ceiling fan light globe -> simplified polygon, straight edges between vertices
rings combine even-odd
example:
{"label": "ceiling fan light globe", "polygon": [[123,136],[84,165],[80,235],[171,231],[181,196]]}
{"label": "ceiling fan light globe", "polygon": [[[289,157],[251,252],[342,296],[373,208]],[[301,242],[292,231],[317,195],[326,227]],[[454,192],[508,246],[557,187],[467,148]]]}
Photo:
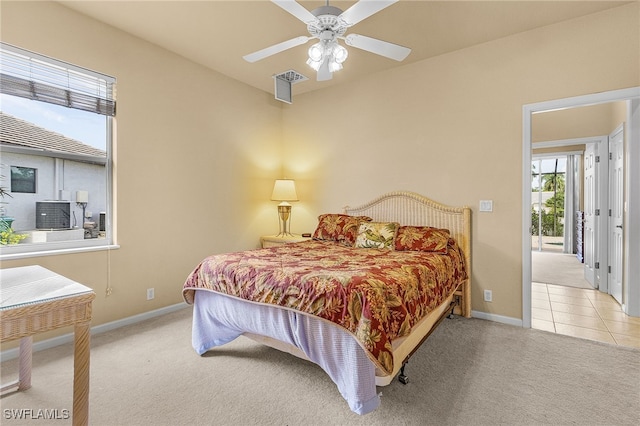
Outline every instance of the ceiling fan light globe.
{"label": "ceiling fan light globe", "polygon": [[310,58],[306,61],[306,62],[310,67],[316,71],[318,71],[322,63],[322,61],[315,61]]}
{"label": "ceiling fan light globe", "polygon": [[311,61],[318,62],[322,60],[324,49],[321,42],[318,42],[310,47],[308,51],[309,58]]}
{"label": "ceiling fan light globe", "polygon": [[340,45],[336,44],[334,48],[333,54],[335,62],[339,63],[337,64],[342,64],[347,58],[348,57],[348,53],[347,49]]}
{"label": "ceiling fan light globe", "polygon": [[329,71],[333,73],[334,72],[341,70],[343,68],[342,64],[335,61],[330,61],[329,64]]}

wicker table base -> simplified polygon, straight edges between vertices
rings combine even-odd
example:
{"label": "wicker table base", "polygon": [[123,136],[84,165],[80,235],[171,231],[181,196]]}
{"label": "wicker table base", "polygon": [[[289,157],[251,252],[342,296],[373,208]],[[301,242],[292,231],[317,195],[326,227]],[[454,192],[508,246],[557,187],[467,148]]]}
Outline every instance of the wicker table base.
{"label": "wicker table base", "polygon": [[1,295],[0,306],[1,331],[0,342],[20,339],[19,377],[17,381],[2,387],[2,391],[16,387],[20,390],[25,390],[31,387],[31,377],[32,335],[67,326],[74,325],[74,372],[72,425],[88,425],[88,417],[90,338],[90,327],[92,302],[96,294],[89,288],[38,266],[30,266],[0,270]]}

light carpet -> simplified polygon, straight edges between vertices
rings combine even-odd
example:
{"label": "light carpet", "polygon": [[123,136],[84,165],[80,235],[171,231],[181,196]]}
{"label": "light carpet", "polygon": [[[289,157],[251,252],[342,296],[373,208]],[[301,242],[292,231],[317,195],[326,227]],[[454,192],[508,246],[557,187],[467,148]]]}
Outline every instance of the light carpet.
{"label": "light carpet", "polygon": [[563,253],[539,251],[532,251],[532,281],[547,284],[553,284],[581,288],[594,289],[584,277],[584,264],[577,259],[576,255]]}
{"label": "light carpet", "polygon": [[[352,413],[327,375],[315,365],[241,337],[200,357],[193,350],[190,343],[191,309],[187,308],[151,320],[94,336],[92,340],[91,363],[90,425],[400,425],[635,425],[640,423],[640,350],[621,347],[476,319],[446,319],[411,359],[407,367],[410,383],[404,386],[396,380],[382,389],[382,404],[375,412],[362,416]],[[33,387],[26,392],[12,393],[2,398],[2,425],[66,425],[70,420],[42,421],[18,421],[7,418],[7,409],[71,409],[73,357],[72,344],[34,353]],[[2,382],[15,376],[17,369],[15,359],[2,363]]]}

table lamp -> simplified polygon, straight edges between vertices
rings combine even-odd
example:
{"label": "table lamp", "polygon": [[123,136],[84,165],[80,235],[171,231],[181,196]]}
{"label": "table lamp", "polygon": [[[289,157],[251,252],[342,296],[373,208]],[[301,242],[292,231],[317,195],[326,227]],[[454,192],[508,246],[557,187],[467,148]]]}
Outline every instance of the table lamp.
{"label": "table lamp", "polygon": [[282,202],[278,205],[278,211],[280,222],[279,232],[278,236],[293,236],[289,231],[289,226],[291,210],[291,205],[288,201],[298,201],[295,185],[294,181],[289,179],[280,179],[275,181],[274,188],[272,193],[271,200]]}

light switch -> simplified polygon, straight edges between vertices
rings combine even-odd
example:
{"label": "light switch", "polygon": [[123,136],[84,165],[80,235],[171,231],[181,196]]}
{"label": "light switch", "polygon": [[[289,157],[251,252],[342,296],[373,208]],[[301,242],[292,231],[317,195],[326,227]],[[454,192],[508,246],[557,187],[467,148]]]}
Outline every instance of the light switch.
{"label": "light switch", "polygon": [[491,200],[480,200],[480,212],[492,212],[493,210],[493,201]]}

